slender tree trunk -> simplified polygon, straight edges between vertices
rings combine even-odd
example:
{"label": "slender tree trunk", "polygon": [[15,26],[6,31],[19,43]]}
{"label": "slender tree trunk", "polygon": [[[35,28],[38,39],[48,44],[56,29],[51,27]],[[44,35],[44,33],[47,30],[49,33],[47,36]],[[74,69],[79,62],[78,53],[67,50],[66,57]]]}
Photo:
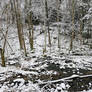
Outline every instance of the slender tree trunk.
{"label": "slender tree trunk", "polygon": [[31,50],[33,50],[33,30],[32,28],[30,32],[30,28],[29,30],[29,41]]}
{"label": "slender tree trunk", "polygon": [[25,9],[27,9],[28,4],[28,0],[25,0]]}
{"label": "slender tree trunk", "polygon": [[16,0],[16,3],[15,0],[14,1],[14,9],[15,7],[16,20],[18,32],[18,36],[20,45],[20,49],[24,49],[23,45],[23,41],[22,36],[23,35],[22,32],[21,24],[20,20],[20,16],[18,6],[18,1]]}
{"label": "slender tree trunk", "polygon": [[15,22],[14,10],[14,5],[12,1],[13,0],[10,0],[11,9],[12,19],[12,24],[16,23]]}
{"label": "slender tree trunk", "polygon": [[44,33],[44,45],[43,54],[46,53],[46,49],[47,39],[46,41],[47,34],[46,27],[44,23],[45,28]]}
{"label": "slender tree trunk", "polygon": [[22,35],[23,39],[22,37],[23,41],[24,51],[25,56],[27,56],[27,52],[26,47],[24,36],[23,28],[23,24],[21,24],[22,26],[22,31],[23,37]]}
{"label": "slender tree trunk", "polygon": [[2,66],[5,67],[5,62],[4,51],[1,47],[0,50],[1,54]]}
{"label": "slender tree trunk", "polygon": [[60,48],[60,26],[58,24],[58,48]]}
{"label": "slender tree trunk", "polygon": [[[34,46],[34,32],[32,20],[32,13],[31,11],[28,15],[28,21],[29,33],[29,37],[30,49],[33,50]],[[31,0],[30,1],[30,7],[31,5]]]}
{"label": "slender tree trunk", "polygon": [[34,43],[33,39],[34,33],[32,20],[32,12],[30,16],[31,16],[31,35],[32,33],[31,38],[31,47],[32,51],[33,49],[34,45],[33,47]]}
{"label": "slender tree trunk", "polygon": [[[13,50],[9,43],[7,39],[6,40],[6,41],[12,52],[13,52]],[[6,37],[3,32],[4,31],[0,30],[1,31],[4,38]]]}
{"label": "slender tree trunk", "polygon": [[46,21],[48,29],[48,40],[50,48],[51,46],[51,40],[49,28],[49,22],[48,17],[49,19],[48,14],[48,7],[47,0],[45,0],[45,5],[46,17]]}
{"label": "slender tree trunk", "polygon": [[7,40],[5,39],[7,39],[8,29],[7,29],[5,37],[4,45],[3,46],[3,50],[5,53],[5,48]]}
{"label": "slender tree trunk", "polygon": [[0,49],[1,54],[2,66],[5,67],[5,55],[4,57],[6,43],[7,39],[6,41],[7,38],[8,30],[6,32],[4,44],[2,49],[1,47]]}
{"label": "slender tree trunk", "polygon": [[71,39],[70,46],[70,50],[74,49],[73,48],[73,44],[74,36],[74,0],[72,0],[72,30]]}
{"label": "slender tree trunk", "polygon": [[[58,48],[60,48],[60,24],[57,24],[58,32]],[[60,4],[59,0],[57,0],[57,23],[59,23],[59,5],[60,7],[59,3]]]}
{"label": "slender tree trunk", "polygon": [[5,63],[5,55],[4,57],[5,52],[5,48],[7,40],[8,30],[9,19],[8,12],[7,13],[7,30],[4,38],[5,38],[4,44],[2,49],[1,47],[0,49],[2,62],[2,66],[5,67],[6,66]]}
{"label": "slender tree trunk", "polygon": [[19,4],[18,6],[18,0],[15,1],[17,2],[14,1],[15,12],[16,16],[16,21],[17,25],[18,35],[20,45],[20,49],[23,49],[25,54],[25,56],[27,56],[26,47],[23,33],[23,26],[22,21],[20,17],[21,17],[19,7],[18,8]]}
{"label": "slender tree trunk", "polygon": [[80,46],[82,43],[82,21],[80,19],[80,29],[79,33],[80,37],[79,40],[80,38]]}

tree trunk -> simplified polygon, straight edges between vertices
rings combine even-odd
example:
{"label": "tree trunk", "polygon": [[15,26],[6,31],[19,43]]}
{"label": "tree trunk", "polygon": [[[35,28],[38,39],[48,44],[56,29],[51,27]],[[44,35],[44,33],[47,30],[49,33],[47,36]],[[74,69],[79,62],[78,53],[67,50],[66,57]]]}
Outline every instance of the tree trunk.
{"label": "tree trunk", "polygon": [[5,62],[4,51],[1,47],[0,50],[1,54],[2,66],[5,67]]}
{"label": "tree trunk", "polygon": [[48,7],[47,0],[45,0],[45,6],[46,18],[47,28],[48,26],[47,30],[48,28],[48,39],[49,45],[51,48],[51,40],[49,28],[49,22],[48,17],[49,19],[48,14]]}
{"label": "tree trunk", "polygon": [[16,23],[15,22],[14,10],[14,5],[12,1],[13,0],[10,0],[11,9],[12,19],[12,24]]}
{"label": "tree trunk", "polygon": [[16,3],[15,0],[14,1],[14,9],[15,7],[16,20],[18,32],[18,36],[20,45],[20,49],[24,49],[23,45],[23,41],[22,36],[23,35],[22,32],[21,24],[20,20],[20,16],[18,6],[18,1],[16,0]]}
{"label": "tree trunk", "polygon": [[27,56],[26,47],[24,38],[23,33],[23,26],[22,21],[20,17],[21,16],[20,13],[18,5],[19,7],[18,2],[18,0],[15,1],[17,2],[14,1],[15,12],[16,16],[16,21],[17,25],[18,35],[20,45],[20,49],[23,49],[25,54],[25,56]]}
{"label": "tree trunk", "polygon": [[[29,37],[30,49],[33,50],[34,46],[34,33],[32,20],[32,13],[31,11],[28,15],[28,21],[29,33]],[[30,2],[30,7],[31,5],[31,0]]]}
{"label": "tree trunk", "polygon": [[[57,24],[58,32],[58,48],[60,48],[60,26],[61,25]],[[59,3],[60,4],[59,0],[57,0],[57,23],[59,23],[59,5],[60,7]]]}
{"label": "tree trunk", "polygon": [[82,21],[80,19],[80,29],[79,33],[80,37],[79,40],[80,38],[80,45],[82,45]]}
{"label": "tree trunk", "polygon": [[70,50],[74,49],[73,48],[73,44],[74,36],[74,0],[72,0],[72,30],[71,39],[70,46]]}

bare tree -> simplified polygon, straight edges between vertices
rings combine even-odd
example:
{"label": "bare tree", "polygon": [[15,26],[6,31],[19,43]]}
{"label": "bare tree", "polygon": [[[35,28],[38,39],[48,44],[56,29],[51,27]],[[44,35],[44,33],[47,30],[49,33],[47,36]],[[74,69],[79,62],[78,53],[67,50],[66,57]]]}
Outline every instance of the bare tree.
{"label": "bare tree", "polygon": [[59,14],[60,2],[59,0],[55,1],[57,2],[57,21],[58,25],[57,23],[58,33],[58,48],[60,48],[60,29],[59,18]]}
{"label": "bare tree", "polygon": [[27,52],[26,51],[26,47],[24,38],[23,33],[23,25],[21,19],[21,14],[20,13],[18,0],[14,0],[14,5],[16,17],[17,28],[18,32],[18,36],[20,45],[20,49],[24,49],[25,54],[25,56]]}
{"label": "bare tree", "polygon": [[73,44],[74,36],[74,0],[72,0],[72,31],[70,44],[70,50],[74,49],[73,48]]}
{"label": "bare tree", "polygon": [[[30,49],[33,50],[34,46],[34,32],[32,19],[32,11],[28,12],[28,14],[27,18],[28,22],[29,34],[29,39]],[[31,6],[32,6],[31,0],[30,1],[28,5],[29,6],[32,8]],[[27,3],[27,2],[28,1],[24,2]]]}
{"label": "bare tree", "polygon": [[46,21],[48,29],[48,40],[50,48],[51,46],[51,40],[49,27],[49,21],[48,17],[49,19],[48,14],[48,5],[47,0],[45,0],[45,7],[46,17]]}

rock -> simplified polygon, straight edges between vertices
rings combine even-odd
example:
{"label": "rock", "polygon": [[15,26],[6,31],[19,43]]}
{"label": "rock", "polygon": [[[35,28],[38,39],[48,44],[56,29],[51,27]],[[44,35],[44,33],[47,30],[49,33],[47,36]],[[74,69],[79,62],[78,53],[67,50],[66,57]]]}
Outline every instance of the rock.
{"label": "rock", "polygon": [[84,54],[82,53],[81,52],[76,50],[77,51],[73,51],[72,54],[76,56],[82,56]]}
{"label": "rock", "polygon": [[15,55],[14,51],[12,54],[11,52],[11,55]]}
{"label": "rock", "polygon": [[36,58],[36,56],[32,56],[32,58]]}
{"label": "rock", "polygon": [[71,63],[73,61],[71,60],[65,60],[65,63]]}
{"label": "rock", "polygon": [[46,64],[49,66],[45,68],[48,68],[46,69],[50,71],[51,70],[56,71],[60,71],[60,64],[50,63]]}
{"label": "rock", "polygon": [[47,56],[46,59],[48,60],[52,60],[52,57],[51,56]]}
{"label": "rock", "polygon": [[78,56],[83,56],[83,54],[81,53],[73,53],[73,55]]}
{"label": "rock", "polygon": [[16,61],[12,61],[14,60],[10,61],[9,60],[8,65],[12,66],[21,67],[20,63]]}
{"label": "rock", "polygon": [[41,72],[45,72],[46,70],[45,69],[41,69]]}
{"label": "rock", "polygon": [[60,53],[60,55],[64,55],[64,53]]}
{"label": "rock", "polygon": [[52,60],[52,57],[50,56],[46,56],[45,55],[44,60]]}

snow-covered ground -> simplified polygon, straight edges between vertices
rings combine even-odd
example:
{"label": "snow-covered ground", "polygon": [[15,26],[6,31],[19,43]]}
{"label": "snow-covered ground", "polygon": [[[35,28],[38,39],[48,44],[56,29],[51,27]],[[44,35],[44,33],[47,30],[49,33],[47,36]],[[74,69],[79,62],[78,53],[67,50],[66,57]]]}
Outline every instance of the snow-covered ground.
{"label": "snow-covered ground", "polygon": [[[70,41],[70,37],[62,33],[63,30],[61,30],[60,40],[61,47],[62,48],[58,49],[57,44],[57,28],[55,27],[50,31],[51,33],[51,37],[52,45],[50,48],[48,45],[48,37],[47,40],[47,51],[44,56],[43,54],[44,42],[44,37],[45,37],[44,33],[40,34],[41,28],[40,26],[35,26],[34,37],[34,51],[31,51],[29,47],[28,34],[27,30],[28,31],[25,27],[24,30],[25,38],[28,55],[29,56],[25,57],[23,51],[20,51],[19,46],[17,31],[17,29],[13,26],[9,28],[8,36],[7,39],[13,50],[13,52],[10,48],[7,43],[6,50],[6,67],[1,67],[0,65],[0,92],[78,92],[76,91],[85,92],[92,92],[91,88],[92,90],[92,49],[89,49],[89,46],[85,45],[80,45],[78,41],[75,40],[74,43],[74,47],[73,51],[70,52],[69,49]],[[1,60],[0,62],[1,64]]]}

